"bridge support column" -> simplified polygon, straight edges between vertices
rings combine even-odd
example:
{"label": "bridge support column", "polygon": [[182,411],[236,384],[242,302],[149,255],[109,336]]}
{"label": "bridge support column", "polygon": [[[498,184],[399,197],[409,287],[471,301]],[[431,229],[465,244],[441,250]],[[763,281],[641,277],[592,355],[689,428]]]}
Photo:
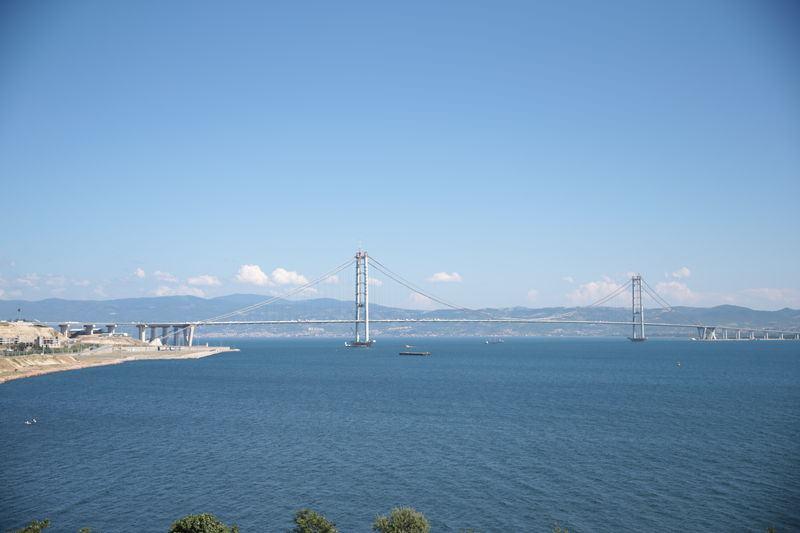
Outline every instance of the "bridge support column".
{"label": "bridge support column", "polygon": [[185,325],[183,331],[184,341],[184,345],[189,347],[193,346],[193,341],[196,325]]}
{"label": "bridge support column", "polygon": [[147,326],[146,324],[138,324],[136,325],[138,332],[138,340],[142,342],[146,342],[145,335],[145,333]]}
{"label": "bridge support column", "polygon": [[152,342],[158,337],[157,332],[157,327],[151,325],[150,328],[150,332],[149,341]]}
{"label": "bridge support column", "polygon": [[725,329],[723,331],[723,338],[724,340],[728,340],[728,331],[729,330]]}
{"label": "bridge support column", "polygon": [[753,331],[751,331],[749,335],[749,339],[751,340],[755,340],[755,332]]}
{"label": "bridge support column", "polygon": [[64,324],[59,324],[60,333],[68,338],[69,334],[69,330],[70,324],[68,323],[62,323]]}
{"label": "bridge support column", "polygon": [[[349,346],[354,347],[370,347],[373,342],[370,337],[369,325],[368,274],[368,254],[359,250],[355,257],[355,265],[356,269],[355,284],[355,340],[346,344]],[[362,325],[363,327],[363,338],[362,335]]]}
{"label": "bridge support column", "polygon": [[166,345],[168,344],[169,326],[161,326],[161,332],[160,339],[161,337],[162,344]]}
{"label": "bridge support column", "polygon": [[177,325],[176,325],[172,327],[173,331],[173,345],[178,346],[182,343],[180,341],[181,327]]}
{"label": "bridge support column", "polygon": [[741,330],[737,330],[736,337],[737,340],[741,340]]}
{"label": "bridge support column", "polygon": [[93,334],[95,328],[95,324],[84,324],[84,333],[85,335],[89,335]]}
{"label": "bridge support column", "polygon": [[106,333],[110,335],[113,335],[115,332],[117,325],[115,324],[106,324]]}
{"label": "bridge support column", "polygon": [[698,326],[697,328],[698,334],[698,338],[702,340],[717,340],[716,331],[715,333],[716,327]]}
{"label": "bridge support column", "polygon": [[631,341],[644,341],[646,338],[645,334],[643,305],[642,294],[642,277],[638,274],[631,277],[632,299],[632,335],[630,338]]}

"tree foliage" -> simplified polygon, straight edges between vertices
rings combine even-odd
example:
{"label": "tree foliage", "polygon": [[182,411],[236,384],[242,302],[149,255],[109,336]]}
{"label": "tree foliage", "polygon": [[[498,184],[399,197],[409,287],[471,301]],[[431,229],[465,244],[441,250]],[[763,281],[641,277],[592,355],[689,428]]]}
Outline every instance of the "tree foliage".
{"label": "tree foliage", "polygon": [[373,523],[373,531],[380,533],[430,533],[430,526],[427,520],[423,514],[410,507],[393,508],[388,516],[378,516]]}
{"label": "tree foliage", "polygon": [[208,513],[189,515],[174,522],[169,529],[169,533],[238,533],[238,527],[234,525],[229,527],[227,526],[213,515]]}
{"label": "tree foliage", "polygon": [[296,512],[294,519],[295,526],[291,533],[338,533],[336,526],[320,514],[310,509],[302,509]]}
{"label": "tree foliage", "polygon": [[41,533],[41,531],[50,526],[50,521],[47,519],[39,521],[40,520],[34,520],[29,524],[21,529],[15,531],[14,533]]}

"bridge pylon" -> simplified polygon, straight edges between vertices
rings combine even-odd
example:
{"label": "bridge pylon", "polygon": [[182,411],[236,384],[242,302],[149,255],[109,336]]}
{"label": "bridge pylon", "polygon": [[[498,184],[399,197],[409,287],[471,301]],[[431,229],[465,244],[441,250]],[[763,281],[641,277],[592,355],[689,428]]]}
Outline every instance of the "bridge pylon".
{"label": "bridge pylon", "polygon": [[642,278],[640,274],[636,274],[631,277],[632,300],[632,336],[628,338],[633,342],[638,342],[646,340],[644,325],[644,313],[642,295]]}
{"label": "bridge pylon", "polygon": [[355,280],[355,333],[354,340],[346,343],[346,347],[369,347],[375,342],[370,338],[369,321],[369,295],[368,256],[367,252],[359,250],[355,256],[355,267],[356,271]]}

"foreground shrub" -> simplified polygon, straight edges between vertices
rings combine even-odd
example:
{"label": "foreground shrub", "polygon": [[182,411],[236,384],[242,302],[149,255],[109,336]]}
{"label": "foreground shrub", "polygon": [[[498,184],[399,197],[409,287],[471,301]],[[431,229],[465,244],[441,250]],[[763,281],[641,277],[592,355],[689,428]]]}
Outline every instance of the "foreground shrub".
{"label": "foreground shrub", "polygon": [[396,508],[391,511],[388,517],[384,516],[378,516],[373,524],[373,531],[380,533],[430,533],[430,526],[427,520],[423,514],[409,507],[402,508]]}
{"label": "foreground shrub", "polygon": [[17,530],[12,533],[40,533],[44,529],[50,526],[50,521],[47,519],[40,521],[34,520],[29,524],[21,529]]}
{"label": "foreground shrub", "polygon": [[174,522],[169,529],[169,533],[238,533],[239,531],[237,526],[228,527],[213,515],[208,513],[189,515]]}
{"label": "foreground shrub", "polygon": [[291,533],[339,533],[334,524],[318,513],[310,509],[302,509],[296,512],[294,519],[295,526]]}

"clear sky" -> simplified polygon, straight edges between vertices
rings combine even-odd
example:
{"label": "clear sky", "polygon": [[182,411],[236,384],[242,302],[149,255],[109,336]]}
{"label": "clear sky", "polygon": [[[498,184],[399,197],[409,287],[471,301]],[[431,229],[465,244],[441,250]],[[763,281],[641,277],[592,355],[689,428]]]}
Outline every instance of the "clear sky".
{"label": "clear sky", "polygon": [[554,305],[587,302],[639,270],[673,304],[737,303],[767,310],[800,305],[800,3],[787,1],[563,2],[112,2],[108,1],[36,2],[20,0],[0,4],[0,178],[4,219],[0,239],[0,298],[104,298],[183,293],[211,296],[239,292],[270,292],[324,272],[352,256],[359,244],[395,271],[436,293],[466,306]]}

